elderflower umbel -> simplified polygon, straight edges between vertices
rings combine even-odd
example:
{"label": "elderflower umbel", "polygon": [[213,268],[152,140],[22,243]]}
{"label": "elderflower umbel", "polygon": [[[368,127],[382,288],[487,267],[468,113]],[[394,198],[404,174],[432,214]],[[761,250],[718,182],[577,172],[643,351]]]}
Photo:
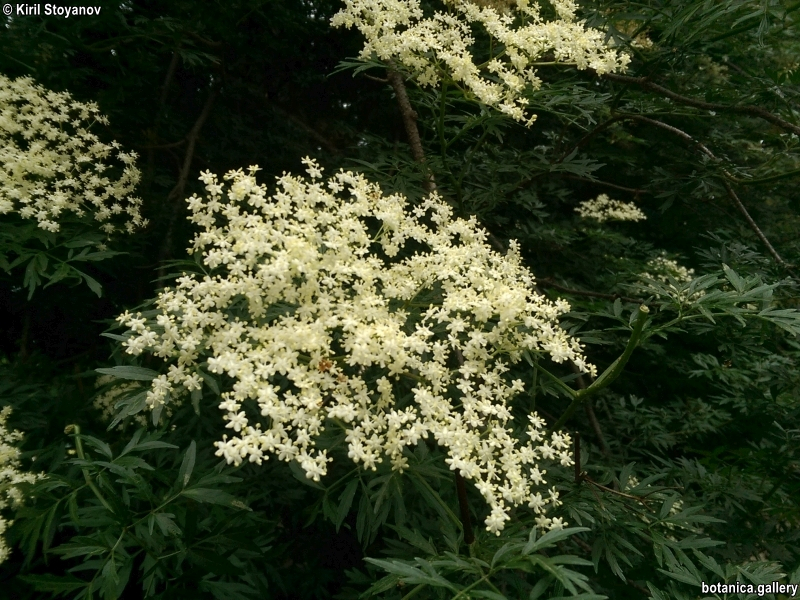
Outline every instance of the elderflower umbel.
{"label": "elderflower umbel", "polygon": [[[498,533],[509,518],[509,507],[526,503],[539,515],[558,495],[543,500],[532,488],[545,483],[541,459],[572,463],[568,434],[543,435],[544,421],[534,413],[530,417],[525,441],[514,438],[509,401],[525,388],[521,380],[508,381],[508,364],[519,361],[524,351],[548,354],[557,362],[572,360],[582,371],[596,373],[584,359],[580,344],[557,325],[557,317],[570,309],[565,301],[552,302],[532,291],[534,277],[522,264],[516,243],[505,256],[492,251],[475,219],[454,219],[450,208],[434,194],[412,207],[402,195],[384,196],[378,186],[351,172],[339,172],[324,183],[318,164],[305,158],[311,181],[284,174],[273,196],[254,179],[255,169],[228,172],[222,185],[212,173],[202,173],[207,196],[189,198],[190,220],[201,227],[190,251],[199,252],[211,275],[186,275],[158,295],[156,321],[126,312],[117,319],[131,330],[126,352],[136,355],[146,349],[177,364],[155,379],[146,399],[152,408],[201,385],[202,368],[233,381],[220,403],[229,431],[216,445],[218,455],[237,465],[246,460],[259,464],[273,455],[284,461],[296,461],[315,482],[327,473],[328,455],[315,447],[316,436],[333,423],[345,430],[349,458],[372,470],[387,457],[396,471],[408,468],[404,450],[431,436],[448,453],[447,464],[475,484],[491,508],[486,529]],[[369,224],[381,228],[373,236]]]}
{"label": "elderflower umbel", "polygon": [[[22,438],[22,433],[18,431],[8,431],[7,426],[7,421],[12,408],[6,406],[0,412],[0,491],[0,511],[10,508],[15,509],[22,503],[23,498],[20,490],[17,486],[21,483],[33,483],[38,479],[42,478],[43,474],[24,473],[19,471],[20,465],[20,451],[14,444]],[[0,512],[0,564],[8,558],[10,551],[2,536],[13,521],[7,521]]]}
{"label": "elderflower umbel", "polygon": [[[0,74],[0,214],[18,213],[23,219],[36,219],[40,228],[53,232],[60,231],[59,217],[68,211],[80,217],[88,210],[106,234],[110,234],[122,227],[129,233],[147,223],[140,215],[141,200],[130,195],[139,181],[141,172],[135,167],[136,152],[122,152],[118,143],[105,144],[88,129],[95,122],[108,123],[95,104],[75,101],[69,94],[50,91],[36,84],[29,76],[12,80]],[[106,173],[114,162],[121,173],[117,180]]]}
{"label": "elderflower umbel", "polygon": [[680,302],[686,302],[696,300],[705,295],[705,290],[696,291],[690,295],[684,286],[694,279],[694,269],[684,267],[674,260],[667,257],[663,250],[660,255],[648,261],[646,272],[639,274],[647,286],[652,289],[653,294],[657,299],[662,297],[657,288],[647,282],[648,279],[657,281],[671,289]]}
{"label": "elderflower umbel", "polygon": [[[527,112],[527,94],[540,88],[542,83],[536,72],[537,60],[550,53],[558,63],[575,65],[578,69],[592,68],[600,74],[623,70],[629,62],[629,56],[608,46],[604,32],[587,26],[575,16],[577,5],[571,0],[550,0],[558,18],[548,21],[543,19],[539,5],[528,0],[498,1],[442,0],[443,8],[426,17],[418,0],[344,0],[345,7],[331,19],[334,27],[356,27],[367,39],[360,58],[367,60],[374,57],[399,66],[410,72],[421,86],[436,86],[443,80],[452,82],[480,102],[529,125],[536,119]],[[482,28],[493,42],[489,56],[473,56],[473,29]]]}
{"label": "elderflower umbel", "polygon": [[646,219],[646,215],[633,203],[626,203],[611,199],[605,194],[600,194],[596,199],[588,200],[583,202],[575,209],[581,217],[591,219],[601,223],[609,220],[626,221],[640,221]]}
{"label": "elderflower umbel", "polygon": [[690,282],[694,276],[694,269],[690,269],[678,264],[676,261],[667,257],[665,252],[661,252],[663,253],[647,262],[648,272],[642,273],[642,277],[653,279],[666,283],[670,283],[671,278],[682,284]]}

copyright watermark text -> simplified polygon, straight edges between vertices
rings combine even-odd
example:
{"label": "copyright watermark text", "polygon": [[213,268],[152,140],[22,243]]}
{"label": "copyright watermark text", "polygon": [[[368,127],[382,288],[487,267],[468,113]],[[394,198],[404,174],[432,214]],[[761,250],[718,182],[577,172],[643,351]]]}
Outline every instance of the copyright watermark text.
{"label": "copyright watermark text", "polygon": [[25,3],[15,4],[7,3],[3,5],[3,14],[7,16],[52,16],[64,18],[84,16],[98,16],[101,10],[101,6],[59,6],[52,4],[29,4]]}
{"label": "copyright watermark text", "polygon": [[768,584],[752,584],[737,582],[733,583],[718,583],[708,584],[705,582],[701,582],[701,590],[703,594],[755,594],[759,597],[769,594],[784,594],[793,598],[797,596],[799,586],[796,584],[783,584],[776,581]]}

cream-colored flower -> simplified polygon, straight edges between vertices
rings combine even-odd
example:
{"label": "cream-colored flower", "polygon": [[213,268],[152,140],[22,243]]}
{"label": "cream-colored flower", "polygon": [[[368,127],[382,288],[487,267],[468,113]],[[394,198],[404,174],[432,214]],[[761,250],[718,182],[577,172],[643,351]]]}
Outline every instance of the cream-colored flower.
{"label": "cream-colored flower", "polygon": [[20,471],[20,451],[15,445],[22,437],[22,433],[18,431],[8,431],[7,422],[11,412],[11,407],[4,407],[0,412],[0,489],[5,490],[0,493],[0,564],[8,558],[10,551],[2,535],[12,523],[2,513],[8,509],[16,509],[22,503],[23,498],[20,490],[17,486],[21,483],[33,483],[45,476],[41,474],[26,473]]}
{"label": "cream-colored flower", "polygon": [[687,268],[681,265],[674,260],[667,257],[666,252],[662,252],[662,254],[647,262],[648,270],[641,276],[669,283],[670,277],[680,283],[687,283],[693,279],[694,275],[694,269]]}
{"label": "cream-colored flower", "polygon": [[[121,152],[116,142],[107,145],[88,129],[95,122],[108,123],[95,104],[75,101],[69,94],[52,92],[36,84],[29,76],[12,80],[0,74],[0,214],[18,213],[23,218],[36,220],[40,228],[53,232],[60,231],[59,219],[70,213],[80,216],[89,210],[106,234],[123,229],[129,233],[147,223],[140,215],[141,200],[131,195],[140,178],[140,173],[134,164],[137,154]],[[105,172],[116,161],[119,177],[115,179]]]}
{"label": "cream-colored flower", "polygon": [[[662,251],[660,255],[647,262],[647,271],[639,275],[649,287],[654,287],[647,283],[647,279],[657,281],[672,289],[681,302],[686,302],[695,300],[705,295],[705,290],[696,291],[690,296],[687,291],[680,289],[694,279],[694,269],[684,267],[673,259],[668,258],[666,252]],[[657,288],[652,291],[657,299],[662,297]]]}
{"label": "cream-colored flower", "polygon": [[556,498],[535,501],[534,488],[545,483],[538,465],[544,457],[571,466],[569,435],[556,433],[545,439],[543,419],[531,415],[525,441],[513,436],[509,403],[524,387],[523,381],[508,378],[508,364],[519,361],[524,351],[550,356],[556,362],[570,360],[593,375],[596,369],[585,361],[580,344],[557,325],[557,317],[570,309],[565,301],[553,303],[532,291],[535,278],[522,264],[516,242],[505,256],[492,251],[475,219],[454,219],[450,208],[434,194],[412,208],[401,194],[387,196],[360,175],[342,171],[324,182],[318,164],[306,158],[310,181],[284,174],[273,196],[249,173],[230,171],[221,185],[210,172],[202,175],[207,195],[189,198],[190,220],[201,226],[190,251],[199,252],[211,275],[186,275],[158,295],[156,319],[125,313],[118,318],[133,334],[124,344],[131,355],[147,350],[174,362],[169,371],[154,380],[146,401],[156,407],[193,388],[201,367],[232,381],[219,406],[228,425],[216,453],[235,465],[247,460],[259,464],[271,456],[298,463],[314,481],[325,475],[330,458],[314,441],[327,426],[344,429],[350,459],[373,471],[387,457],[395,471],[407,468],[406,450],[429,436],[448,452],[447,465],[474,482],[492,510],[486,528],[498,533],[507,519],[509,507],[526,503],[539,513]]}
{"label": "cream-colored flower", "polygon": [[605,194],[600,194],[596,199],[588,200],[583,202],[575,209],[581,217],[594,220],[601,223],[609,220],[626,221],[640,221],[646,219],[646,215],[633,203],[625,203],[611,199]]}
{"label": "cream-colored flower", "polygon": [[[543,85],[537,74],[537,63],[545,54],[552,54],[556,62],[603,73],[623,70],[630,60],[628,56],[608,46],[604,32],[587,26],[575,16],[577,5],[571,0],[550,0],[558,18],[546,22],[542,16],[539,5],[528,0],[442,0],[442,9],[426,17],[418,0],[344,0],[345,7],[331,19],[334,27],[356,27],[367,39],[360,58],[367,60],[376,57],[385,62],[401,66],[412,74],[421,86],[436,86],[444,79],[467,91],[468,96],[529,125],[537,118],[527,110],[527,95]],[[474,42],[473,31],[476,27],[484,30],[493,42],[490,55],[477,57],[473,54]]]}

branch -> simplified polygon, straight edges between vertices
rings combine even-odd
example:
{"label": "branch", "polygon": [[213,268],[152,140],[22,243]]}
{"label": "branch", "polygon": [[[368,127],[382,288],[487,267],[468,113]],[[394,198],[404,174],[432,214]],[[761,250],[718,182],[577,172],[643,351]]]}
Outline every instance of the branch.
{"label": "branch", "polygon": [[[800,279],[793,269],[793,265],[785,261],[775,249],[766,236],[751,216],[727,180],[723,178],[722,183],[733,203],[742,214],[750,227],[762,242],[776,262],[796,279]],[[716,162],[721,162],[715,154],[704,145],[696,140],[689,134],[675,127],[659,121],[638,115],[628,115],[629,118],[651,124],[670,132],[678,136],[697,147],[710,158]],[[729,178],[736,180],[723,168],[723,173]]]}
{"label": "branch", "polygon": [[727,181],[723,180],[722,183],[734,204],[742,214],[752,230],[753,230],[765,246],[774,259],[788,272],[797,280],[799,276],[795,272],[792,265],[786,262],[778,253],[765,235],[753,219],[731,186]]}
{"label": "branch", "polygon": [[178,64],[179,54],[177,49],[173,52],[165,79],[162,88],[156,119],[158,120],[162,114],[166,102],[168,91]]}
{"label": "branch", "polygon": [[[181,205],[180,200],[183,196],[191,165],[194,156],[195,146],[201,130],[210,113],[214,102],[219,92],[219,86],[215,86],[211,91],[196,121],[186,137],[187,147],[183,162],[179,174],[178,182],[168,195],[167,199],[172,201],[172,205],[166,232],[160,254],[160,261],[164,260],[170,252],[172,244],[172,236],[175,222]],[[159,279],[165,275],[163,264],[159,269],[158,273]]]}
{"label": "branch", "polygon": [[390,79],[377,77],[368,74],[366,73],[362,73],[362,76],[370,80],[380,83],[384,84],[388,84]]}
{"label": "branch", "polygon": [[182,197],[194,154],[195,146],[201,130],[209,115],[214,102],[219,92],[219,87],[215,87],[209,95],[204,105],[198,118],[186,137],[188,144],[183,163],[177,184],[169,194],[167,199],[173,199]]}
{"label": "branch", "polygon": [[[387,73],[387,79],[395,93],[403,122],[407,135],[412,156],[417,163],[421,165],[425,165],[425,156],[418,128],[416,123],[418,116],[411,106],[402,76],[396,71],[390,68]],[[430,173],[423,184],[426,191],[431,192],[437,188],[433,177]]]}
{"label": "branch", "polygon": [[630,302],[638,304],[642,304],[645,300],[620,295],[571,289],[557,284],[550,279],[539,279],[538,283],[542,284],[546,287],[550,287],[565,292],[574,294],[613,300],[619,299],[626,302]]}
{"label": "branch", "polygon": [[274,103],[270,103],[273,108],[287,119],[296,125],[326,148],[330,153],[337,155],[341,153],[338,147],[315,129],[309,125],[302,119]]}
{"label": "branch", "polygon": [[613,124],[621,120],[625,120],[623,116],[615,116],[596,127],[585,135],[572,147],[567,151],[563,153],[561,158],[555,162],[559,163],[563,162],[568,156],[588,143],[593,137],[609,128]]}
{"label": "branch", "polygon": [[650,190],[635,188],[631,188],[607,182],[601,180],[584,178],[575,175],[561,174],[565,178],[592,184],[604,186],[614,189],[631,193],[637,196],[644,194],[651,194]]}
{"label": "branch", "polygon": [[686,141],[698,147],[702,153],[703,153],[713,160],[718,161],[720,160],[713,154],[713,152],[700,142],[696,140],[689,134],[675,127],[654,119],[639,115],[629,114],[625,116],[631,120],[641,121],[666,130],[680,137]]}
{"label": "branch", "polygon": [[650,309],[643,303],[639,308],[630,338],[623,353],[588,387],[577,392],[568,388],[571,393],[572,401],[566,410],[553,426],[548,430],[556,431],[562,428],[582,402],[591,395],[610,385],[622,372],[634,350],[638,346]]}
{"label": "branch", "polygon": [[637,84],[646,89],[652,90],[681,104],[709,110],[715,110],[746,114],[758,117],[775,125],[787,131],[800,135],[800,126],[795,125],[760,107],[750,105],[738,106],[707,102],[680,95],[662,86],[649,81],[646,77],[633,77],[608,73],[601,76],[607,79],[619,82]]}

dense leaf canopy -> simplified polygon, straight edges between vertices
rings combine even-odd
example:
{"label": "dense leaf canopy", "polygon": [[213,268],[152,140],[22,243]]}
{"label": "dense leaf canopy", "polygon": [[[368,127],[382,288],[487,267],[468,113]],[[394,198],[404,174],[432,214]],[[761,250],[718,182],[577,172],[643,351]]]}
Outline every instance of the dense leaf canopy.
{"label": "dense leaf canopy", "polygon": [[[478,101],[455,77],[421,87],[409,63],[359,56],[365,41],[356,29],[331,28],[331,19],[345,4],[336,0],[238,0],[215,2],[125,0],[101,5],[101,14],[64,17],[13,14],[0,23],[0,77],[29,77],[45,88],[97,106],[109,121],[90,127],[99,140],[139,154],[142,228],[107,239],[91,221],[71,215],[55,233],[10,211],[0,217],[0,406],[10,406],[9,427],[25,433],[15,465],[47,477],[18,483],[22,503],[0,502],[11,554],[0,567],[3,584],[14,598],[464,598],[642,598],[746,597],[702,587],[722,583],[762,584],[800,584],[800,394],[800,3],[783,0],[713,2],[709,0],[600,0],[580,3],[577,15],[631,60],[625,70],[601,73],[572,66],[547,53],[535,65],[541,85],[525,89],[526,110],[538,117],[529,127]],[[124,352],[131,335],[114,319],[125,310],[156,322],[158,295],[182,278],[218,273],[188,248],[198,233],[185,200],[206,190],[199,175],[260,166],[256,179],[274,193],[282,173],[303,173],[306,155],[332,173],[348,169],[419,207],[433,189],[457,219],[477,219],[494,253],[516,252],[535,277],[530,294],[571,305],[559,324],[599,372],[595,380],[571,362],[528,351],[502,367],[525,388],[508,407],[521,437],[533,413],[572,438],[569,461],[547,463],[547,485],[555,489],[544,526],[527,504],[514,508],[499,536],[482,527],[490,509],[474,485],[449,469],[447,448],[430,436],[406,447],[402,474],[386,460],[372,472],[349,462],[344,430],[331,427],[317,442],[334,459],[316,482],[295,462],[226,464],[213,446],[228,430],[218,407],[238,380],[223,369],[203,371],[185,400],[151,410],[150,381],[165,381],[170,367],[160,356]],[[473,53],[489,58],[502,50],[476,27]],[[440,301],[443,290],[434,286],[392,311]],[[336,360],[304,363],[335,381]],[[0,107],[0,143],[22,145],[23,132],[5,133]],[[341,373],[379,380],[365,361]],[[397,386],[398,403],[412,406],[413,382]],[[294,308],[275,303],[262,321],[285,318]],[[510,11],[514,1],[473,0],[475,5]],[[455,5],[425,0],[420,4],[426,16]],[[464,359],[458,350],[441,364],[463,372]],[[236,323],[245,312],[233,301],[227,318]],[[2,475],[0,495],[11,498],[9,474]],[[365,227],[378,239],[386,230],[370,220]],[[550,20],[558,6],[542,3],[542,15]]]}

